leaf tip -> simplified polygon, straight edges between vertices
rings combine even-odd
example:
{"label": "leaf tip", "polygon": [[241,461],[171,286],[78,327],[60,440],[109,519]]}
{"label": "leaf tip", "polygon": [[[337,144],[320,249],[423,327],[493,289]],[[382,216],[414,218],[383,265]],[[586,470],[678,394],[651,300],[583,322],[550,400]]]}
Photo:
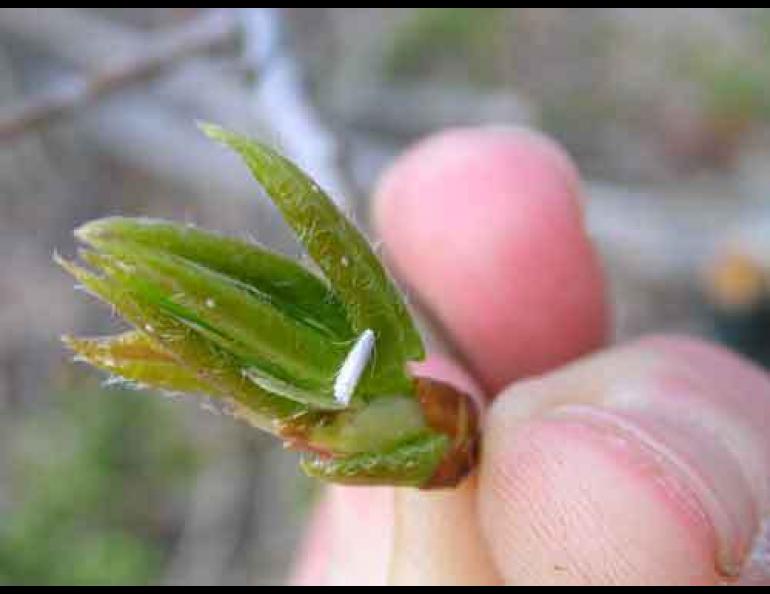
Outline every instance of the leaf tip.
{"label": "leaf tip", "polygon": [[202,133],[211,140],[239,154],[244,158],[253,157],[258,154],[266,152],[267,148],[256,140],[246,135],[234,132],[216,124],[205,122],[198,122],[197,124]]}
{"label": "leaf tip", "polygon": [[79,279],[85,271],[74,262],[63,257],[58,251],[54,251],[52,258],[54,263],[75,278]]}
{"label": "leaf tip", "polygon": [[120,222],[126,220],[120,217],[109,217],[88,222],[77,228],[73,233],[76,239],[80,242],[87,245],[93,245],[101,240],[104,241],[116,232],[116,227]]}
{"label": "leaf tip", "polygon": [[51,257],[53,262],[57,265],[61,266],[64,259],[58,251],[59,250],[54,250]]}
{"label": "leaf tip", "polygon": [[86,340],[69,335],[61,335],[60,340],[64,347],[72,353],[73,357],[73,362],[78,363],[85,363],[93,366],[93,362],[88,352],[88,345]]}
{"label": "leaf tip", "polygon": [[201,132],[207,137],[212,140],[226,145],[229,144],[233,137],[233,133],[218,125],[213,123],[201,120],[196,121],[196,125]]}

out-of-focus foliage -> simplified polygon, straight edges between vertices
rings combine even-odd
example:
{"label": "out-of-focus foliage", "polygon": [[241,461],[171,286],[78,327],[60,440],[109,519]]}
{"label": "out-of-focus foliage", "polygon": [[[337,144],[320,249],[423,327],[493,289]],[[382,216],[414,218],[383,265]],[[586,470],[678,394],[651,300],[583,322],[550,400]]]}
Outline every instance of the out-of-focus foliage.
{"label": "out-of-focus foliage", "polygon": [[395,30],[384,57],[384,68],[387,76],[395,80],[420,80],[441,78],[454,82],[487,86],[499,84],[501,75],[505,75],[504,66],[510,56],[505,56],[506,34],[510,32],[513,14],[509,9],[497,8],[418,8]]}
{"label": "out-of-focus foliage", "polygon": [[699,37],[687,43],[674,63],[679,63],[678,73],[696,85],[699,102],[710,117],[734,123],[756,121],[767,123],[770,119],[770,26],[770,14],[763,8],[761,13],[748,27],[747,34],[740,46],[721,46],[708,39]]}
{"label": "out-of-focus foliage", "polygon": [[25,416],[15,428],[7,480],[12,487],[9,501],[0,512],[0,584],[63,585],[146,584],[159,578],[171,533],[168,519],[164,517],[170,502],[181,497],[196,464],[194,449],[169,412],[170,404],[132,392],[111,390],[108,395],[90,385],[80,389],[53,395],[49,407]]}

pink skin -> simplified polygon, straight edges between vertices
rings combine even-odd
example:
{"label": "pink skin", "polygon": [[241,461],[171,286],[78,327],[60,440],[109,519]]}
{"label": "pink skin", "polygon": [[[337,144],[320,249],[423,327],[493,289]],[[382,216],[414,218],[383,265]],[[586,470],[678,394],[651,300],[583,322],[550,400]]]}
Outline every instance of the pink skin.
{"label": "pink skin", "polygon": [[[377,196],[376,223],[390,259],[401,278],[444,325],[487,394],[498,394],[486,412],[484,456],[480,473],[456,492],[431,494],[383,489],[329,489],[309,533],[294,580],[296,584],[715,584],[735,580],[757,584],[770,584],[766,564],[749,558],[770,535],[757,539],[770,504],[770,380],[764,373],[720,349],[685,339],[657,337],[594,356],[607,335],[608,315],[600,267],[582,226],[580,180],[569,158],[553,142],[521,129],[454,130],[422,143],[402,158],[384,178]],[[459,366],[435,357],[420,370],[482,393]]]}
{"label": "pink skin", "polygon": [[483,385],[493,394],[523,376],[542,373],[602,345],[607,327],[602,278],[592,247],[584,232],[577,171],[566,156],[552,142],[528,132],[503,129],[452,131],[415,147],[382,180],[375,214],[377,226],[395,270],[450,331]]}

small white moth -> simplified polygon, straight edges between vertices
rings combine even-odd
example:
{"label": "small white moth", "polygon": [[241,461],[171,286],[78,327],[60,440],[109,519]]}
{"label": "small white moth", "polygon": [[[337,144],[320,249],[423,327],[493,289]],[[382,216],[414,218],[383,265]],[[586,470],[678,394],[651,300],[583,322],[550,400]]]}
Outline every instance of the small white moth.
{"label": "small white moth", "polygon": [[341,405],[348,407],[374,352],[376,341],[375,333],[371,330],[367,330],[361,335],[340,369],[335,382],[334,391],[335,400]]}

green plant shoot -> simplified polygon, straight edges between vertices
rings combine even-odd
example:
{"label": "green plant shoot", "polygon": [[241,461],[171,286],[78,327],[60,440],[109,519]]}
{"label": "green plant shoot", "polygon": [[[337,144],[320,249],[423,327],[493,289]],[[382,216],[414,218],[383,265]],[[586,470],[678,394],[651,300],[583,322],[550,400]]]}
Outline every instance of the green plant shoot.
{"label": "green plant shoot", "polygon": [[478,432],[475,409],[469,398],[444,384],[410,375],[407,364],[425,358],[423,342],[400,293],[363,235],[338,209],[318,185],[284,157],[259,142],[212,125],[202,125],[204,133],[237,152],[265,190],[323,275],[253,243],[215,234],[187,225],[149,219],[111,218],[88,223],[74,233],[83,246],[79,253],[80,263],[55,258],[84,288],[112,308],[133,328],[120,336],[101,338],[63,338],[78,359],[134,385],[164,392],[206,395],[218,399],[230,414],[283,439],[288,446],[303,452],[303,469],[311,476],[342,484],[405,486],[425,489],[455,487],[476,465]]}

